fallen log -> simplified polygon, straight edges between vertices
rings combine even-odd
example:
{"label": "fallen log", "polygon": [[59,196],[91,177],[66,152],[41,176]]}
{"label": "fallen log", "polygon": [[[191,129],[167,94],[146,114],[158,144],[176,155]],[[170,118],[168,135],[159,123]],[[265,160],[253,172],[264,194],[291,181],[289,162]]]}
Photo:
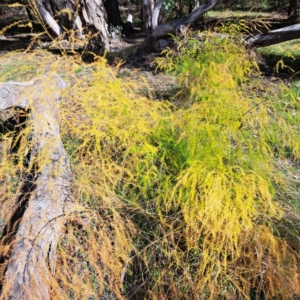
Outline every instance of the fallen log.
{"label": "fallen log", "polygon": [[[168,24],[162,24],[156,27],[155,28],[153,32],[151,37],[152,39],[152,46],[155,51],[159,51],[163,50],[160,43],[159,42],[160,39],[163,39],[172,35],[176,35],[177,31],[181,31],[187,26],[193,23],[208,11],[212,9],[223,1],[224,0],[208,0],[190,13],[187,17],[181,19],[177,19]],[[167,44],[164,41],[163,45]]]}
{"label": "fallen log", "polygon": [[294,25],[293,25],[274,30],[264,33],[253,36],[246,37],[245,39],[246,47],[249,48],[254,48],[263,47],[271,45],[280,43],[291,40],[298,39],[300,38],[300,24],[296,24]]}
{"label": "fallen log", "polygon": [[50,75],[24,83],[10,82],[0,84],[0,111],[13,107],[29,111],[29,124],[31,131],[28,147],[30,156],[27,167],[27,172],[24,176],[20,196],[16,202],[15,208],[8,220],[0,241],[0,277],[1,299],[50,299],[49,281],[55,268],[55,252],[64,214],[73,204],[71,185],[71,170],[68,156],[62,144],[60,133],[60,125],[59,102],[61,91],[68,86],[58,75]]}
{"label": "fallen log", "polygon": [[[194,23],[198,19],[205,13],[213,8],[222,2],[222,0],[208,0],[193,11],[185,18],[175,20],[170,23],[157,26],[154,30],[151,37],[152,41],[152,46],[155,51],[160,51],[173,44],[170,40],[171,35],[176,35],[181,34],[181,31],[185,29],[187,25]],[[265,33],[249,36],[244,37],[244,43],[246,47],[250,49],[252,48],[263,47],[288,41],[300,38],[300,24],[293,25],[274,30],[269,31]]]}

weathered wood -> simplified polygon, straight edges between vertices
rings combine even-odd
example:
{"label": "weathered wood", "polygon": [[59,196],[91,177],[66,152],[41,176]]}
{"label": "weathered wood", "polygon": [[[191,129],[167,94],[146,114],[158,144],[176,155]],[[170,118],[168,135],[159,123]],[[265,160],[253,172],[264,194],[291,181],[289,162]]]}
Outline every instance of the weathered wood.
{"label": "weathered wood", "polygon": [[[68,156],[63,147],[60,135],[60,119],[58,103],[62,89],[66,89],[66,83],[57,75],[48,76],[25,83],[6,83],[0,84],[0,110],[16,107],[30,110],[30,116],[31,136],[29,144],[30,150],[30,158],[28,166],[28,173],[21,190],[25,198],[17,204],[0,241],[0,258],[2,249],[6,249],[5,255],[9,257],[4,278],[0,278],[2,289],[2,298],[7,299],[25,300],[32,299],[50,299],[49,281],[51,277],[51,272],[54,272],[56,244],[59,236],[65,210],[72,206],[71,179],[71,171]],[[16,230],[14,235],[9,231]],[[22,213],[17,211],[23,209]]]}
{"label": "weathered wood", "polygon": [[126,37],[130,37],[134,32],[133,23],[132,24],[133,20],[133,16],[130,14],[129,13],[127,17],[127,21],[124,25],[123,23],[123,28],[122,32]]}
{"label": "weathered wood", "polygon": [[39,0],[37,0],[35,1],[36,7],[42,19],[52,30],[55,34],[56,36],[60,36],[63,32],[62,28],[59,25],[54,19],[44,6],[44,4]]}
{"label": "weathered wood", "polygon": [[81,0],[81,7],[83,8],[83,12],[84,22],[89,30],[93,35],[89,42],[89,46],[91,50],[99,49],[99,45],[103,46],[105,50],[109,51],[109,42],[107,25],[104,18],[104,9],[103,5],[102,0]]}
{"label": "weathered wood", "polygon": [[186,18],[178,19],[175,20],[168,24],[164,24],[157,26],[154,30],[152,34],[152,44],[153,48],[157,51],[161,49],[160,48],[157,44],[159,39],[168,37],[168,36],[172,35],[176,35],[178,28],[183,27],[185,27],[190,24],[193,23],[203,15],[203,14],[212,9],[223,1],[224,0],[209,0],[194,10]]}
{"label": "weathered wood", "polygon": [[169,47],[175,46],[174,45],[174,41],[173,41],[169,39],[159,39],[156,44],[157,51],[161,51]]}
{"label": "weathered wood", "polygon": [[187,26],[193,23],[208,11],[212,9],[216,6],[222,2],[222,0],[209,0],[195,9],[185,18],[175,20],[170,23],[166,24],[162,24],[158,26],[156,26],[152,33],[151,40],[152,38],[152,45],[153,49],[157,51],[161,51],[161,45],[168,45],[165,42],[161,43],[159,41],[160,39],[164,39],[171,36],[171,35],[175,35]]}
{"label": "weathered wood", "polygon": [[[69,10],[72,15],[73,28],[76,32],[75,37],[85,40],[83,33],[83,26],[87,34],[87,39],[89,42],[89,50],[98,50],[102,47],[107,51],[109,51],[109,38],[106,21],[105,22],[104,13],[103,0],[65,0],[63,8]],[[43,0],[17,0],[21,3],[30,7],[34,14],[42,24],[45,24],[50,27],[56,37],[60,37],[63,35],[64,31],[50,12],[57,2],[51,0],[49,9]],[[14,3],[14,0],[8,0],[9,3]]]}
{"label": "weathered wood", "polygon": [[[206,12],[210,10],[223,1],[221,0],[210,0],[203,4],[193,11],[190,15],[185,18],[181,19],[177,19],[172,22],[168,24],[163,24],[156,27],[152,34],[152,45],[155,51],[160,51],[165,47],[169,45],[166,40],[166,37],[170,36],[170,34],[175,35],[180,32],[179,28],[184,28],[185,26],[194,22]],[[248,36],[244,38],[245,44],[247,48],[263,47],[284,42],[287,41],[300,38],[300,24],[293,25],[271,31],[253,36]],[[161,38],[164,41],[160,42]]]}
{"label": "weathered wood", "polygon": [[296,24],[294,25],[293,25],[274,30],[261,34],[245,38],[246,43],[246,47],[251,48],[259,47],[263,47],[271,45],[280,43],[291,40],[300,38],[300,24]]}
{"label": "weathered wood", "polygon": [[210,0],[199,6],[197,7],[199,8],[194,9],[191,14],[186,17],[184,23],[185,25],[193,23],[203,15],[203,14],[212,9],[223,1],[224,0]]}

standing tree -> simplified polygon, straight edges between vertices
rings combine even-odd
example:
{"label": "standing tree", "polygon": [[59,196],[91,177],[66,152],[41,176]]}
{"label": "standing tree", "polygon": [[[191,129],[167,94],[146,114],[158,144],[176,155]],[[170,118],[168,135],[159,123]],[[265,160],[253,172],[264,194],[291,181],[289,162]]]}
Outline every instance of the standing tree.
{"label": "standing tree", "polygon": [[[61,3],[61,0],[20,0],[19,2],[31,10],[40,23],[46,25],[44,30],[48,30],[47,26],[50,28],[54,37],[63,38],[69,34],[64,35],[65,29],[56,19],[56,15],[60,15],[65,12],[73,25],[73,30],[77,31],[77,37],[88,40],[88,46],[90,50],[96,50],[103,48],[109,51],[109,43],[107,25],[104,16],[104,8],[102,0],[68,0]],[[15,0],[9,0],[7,4],[14,4]],[[57,11],[57,7],[61,7],[61,11]],[[85,36],[83,36],[83,31],[85,31]]]}
{"label": "standing tree", "polygon": [[148,32],[152,30],[152,12],[154,7],[154,3],[153,0],[142,0],[142,6],[141,10],[142,20],[142,30]]}
{"label": "standing tree", "polygon": [[107,15],[108,18],[107,22],[109,25],[116,26],[122,26],[123,24],[122,20],[121,19],[119,7],[119,1],[117,0],[104,0],[104,5]]}
{"label": "standing tree", "polygon": [[152,30],[156,30],[155,29],[158,25],[158,23],[159,17],[163,2],[163,0],[156,0],[155,3],[152,14]]}
{"label": "standing tree", "polygon": [[297,19],[300,15],[300,1],[298,0],[289,0],[288,13],[288,17],[291,19]]}

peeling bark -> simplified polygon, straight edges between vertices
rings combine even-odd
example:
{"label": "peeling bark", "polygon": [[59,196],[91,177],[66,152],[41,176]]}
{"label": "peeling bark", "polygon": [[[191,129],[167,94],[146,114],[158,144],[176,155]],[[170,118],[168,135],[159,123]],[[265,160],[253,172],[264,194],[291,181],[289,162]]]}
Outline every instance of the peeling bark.
{"label": "peeling bark", "polygon": [[36,3],[36,7],[40,15],[43,20],[52,30],[55,34],[56,36],[60,36],[63,32],[62,28],[59,25],[54,19],[52,16],[44,6],[42,2],[40,0],[36,0],[35,3]]}
{"label": "peeling bark", "polygon": [[49,281],[54,270],[56,245],[58,240],[64,214],[72,206],[71,179],[71,171],[68,156],[63,147],[60,135],[60,119],[58,101],[61,94],[61,90],[66,88],[66,84],[57,74],[25,83],[17,83],[11,82],[0,84],[0,111],[13,107],[30,110],[31,138],[29,142],[30,152],[30,157],[21,192],[21,196],[17,200],[16,206],[7,223],[0,241],[0,284],[2,292],[2,298],[7,299],[25,300],[32,299],[50,299]]}
{"label": "peeling bark", "polygon": [[[72,15],[72,21],[73,29],[77,31],[76,34],[77,38],[85,40],[83,33],[84,30],[88,38],[89,44],[88,48],[91,50],[98,50],[102,47],[107,51],[109,51],[109,38],[106,21],[105,22],[104,13],[103,0],[66,0],[60,8],[69,10]],[[53,32],[56,37],[62,37],[64,32],[63,28],[59,24],[54,18],[50,11],[54,10],[55,2],[50,1],[51,6],[43,5],[48,2],[43,2],[43,0],[19,0],[19,2],[25,5],[33,11],[33,13],[39,20],[42,24],[46,24]],[[32,18],[28,9],[29,18]],[[13,4],[14,0],[8,0]]]}
{"label": "peeling bark", "polygon": [[92,50],[95,50],[99,48],[99,45],[102,45],[105,50],[109,51],[109,45],[108,32],[107,25],[104,18],[104,9],[103,5],[102,0],[81,0],[82,12],[83,19],[84,23],[88,29],[89,32],[93,34],[90,38],[89,48]]}

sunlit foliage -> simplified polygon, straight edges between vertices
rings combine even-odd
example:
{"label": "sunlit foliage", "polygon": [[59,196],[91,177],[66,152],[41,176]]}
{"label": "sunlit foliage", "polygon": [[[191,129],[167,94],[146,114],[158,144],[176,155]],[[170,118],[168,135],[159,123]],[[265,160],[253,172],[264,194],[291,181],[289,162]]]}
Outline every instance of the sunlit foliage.
{"label": "sunlit foliage", "polygon": [[[176,215],[171,226],[173,232],[178,232],[181,242],[185,244],[184,253],[190,250],[198,252],[198,265],[188,260],[188,265],[184,267],[180,259],[182,269],[190,269],[192,263],[194,272],[187,286],[194,286],[194,291],[203,290],[203,295],[208,295],[213,299],[221,294],[231,293],[234,289],[239,296],[248,297],[257,287],[257,277],[266,284],[262,289],[267,297],[275,296],[277,292],[288,299],[293,290],[294,278],[286,285],[279,279],[283,277],[286,284],[292,277],[293,255],[286,247],[284,242],[277,239],[271,233],[271,223],[273,218],[280,218],[281,212],[277,204],[272,200],[274,195],[274,183],[281,180],[276,164],[279,159],[299,159],[299,114],[294,112],[299,110],[299,101],[296,94],[281,85],[277,95],[265,93],[261,96],[253,91],[258,83],[253,77],[257,71],[256,65],[250,61],[245,50],[236,37],[234,41],[224,33],[212,34],[208,32],[178,41],[176,50],[165,50],[166,57],[158,60],[159,67],[176,73],[182,90],[176,103],[179,108],[172,115],[172,122],[163,125],[164,133],[156,136],[155,141],[160,148],[162,169],[169,170],[171,174],[166,176],[170,193],[158,193],[159,209],[167,215],[171,212]],[[271,257],[276,272],[269,271]],[[235,278],[233,265],[235,270],[239,269],[239,279]],[[245,249],[252,254],[245,260]],[[257,255],[258,244],[262,251],[261,255]],[[240,278],[247,274],[247,283]],[[145,185],[149,189],[150,181]],[[288,271],[289,277],[283,276]],[[251,74],[253,82],[249,81]],[[282,291],[284,285],[286,290]]]}
{"label": "sunlit foliage", "polygon": [[[178,79],[180,91],[170,102],[160,102],[142,97],[138,87],[132,80],[123,81],[117,77],[118,68],[108,67],[104,58],[96,57],[94,63],[84,64],[79,57],[56,57],[41,50],[26,55],[18,54],[20,60],[34,66],[32,77],[48,72],[57,72],[68,81],[70,87],[60,102],[62,122],[61,135],[71,160],[73,173],[73,195],[76,200],[76,209],[66,213],[61,229],[61,238],[57,247],[56,269],[50,281],[53,298],[60,299],[160,299],[255,299],[277,297],[289,300],[297,291],[297,253],[290,248],[285,240],[273,235],[273,222],[282,218],[282,208],[274,200],[275,184],[284,184],[284,180],[277,168],[278,160],[299,159],[300,154],[299,111],[299,100],[294,92],[280,83],[277,93],[268,92],[258,93],[259,75],[255,64],[251,62],[239,39],[230,39],[223,32],[219,34],[206,33],[187,36],[177,41],[176,50],[167,50],[157,62],[160,68],[173,73]],[[5,219],[14,204],[14,199],[19,193],[18,184],[24,171],[23,157],[26,157],[29,129],[18,133],[17,140],[21,143],[17,153],[11,153],[9,149],[16,139],[11,132],[3,135],[0,175],[2,185],[0,218]],[[6,71],[1,73],[1,81],[13,79]],[[13,60],[9,55],[1,59],[4,66]]]}

